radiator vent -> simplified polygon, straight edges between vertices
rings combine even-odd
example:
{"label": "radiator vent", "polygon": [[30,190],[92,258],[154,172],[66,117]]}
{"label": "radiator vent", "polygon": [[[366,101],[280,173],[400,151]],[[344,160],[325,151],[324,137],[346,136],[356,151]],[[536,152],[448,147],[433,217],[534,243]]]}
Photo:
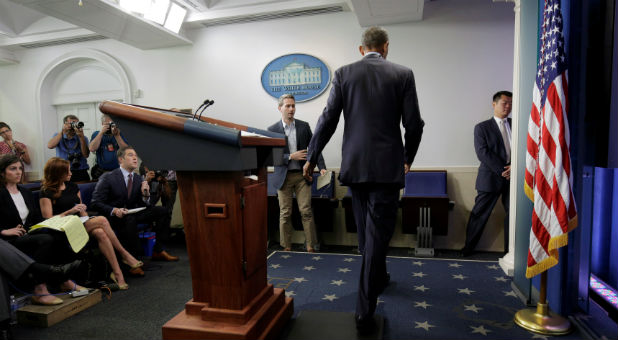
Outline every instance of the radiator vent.
{"label": "radiator vent", "polygon": [[341,12],[344,10],[342,6],[327,6],[329,7],[313,8],[315,9],[298,10],[251,15],[235,17],[230,18],[214,19],[210,21],[202,23],[203,26],[208,27],[232,24],[246,23],[264,21],[277,19],[316,15],[330,13]]}
{"label": "radiator vent", "polygon": [[54,40],[49,41],[32,43],[28,44],[21,44],[18,46],[28,49],[60,45],[67,44],[98,40],[107,39],[107,37],[100,35],[90,35],[92,36],[87,36],[70,38]]}

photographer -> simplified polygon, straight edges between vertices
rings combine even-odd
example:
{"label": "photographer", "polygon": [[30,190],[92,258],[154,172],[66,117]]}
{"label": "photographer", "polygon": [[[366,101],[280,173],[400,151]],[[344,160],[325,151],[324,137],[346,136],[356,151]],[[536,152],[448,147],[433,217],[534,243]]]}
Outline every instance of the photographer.
{"label": "photographer", "polygon": [[73,115],[68,115],[63,118],[63,126],[60,133],[55,133],[46,146],[50,149],[56,149],[56,156],[68,160],[71,164],[70,169],[72,173],[71,182],[82,182],[91,180],[88,173],[89,167],[87,161],[90,151],[88,147],[88,139],[84,135],[83,129],[84,123],[79,121],[79,118]]}
{"label": "photographer", "polygon": [[89,148],[90,152],[96,152],[96,164],[92,167],[91,174],[93,180],[97,179],[104,173],[118,168],[119,165],[116,153],[120,148],[129,146],[128,144],[118,128],[109,116],[105,114],[101,117],[102,126],[100,131],[96,131],[92,134]]}
{"label": "photographer", "polygon": [[[150,188],[150,201],[153,206],[161,199],[163,204],[163,201],[168,200],[171,194],[171,189],[169,185],[167,180],[167,176],[169,172],[166,170],[156,170],[158,171],[151,170],[142,162],[139,168],[139,172],[144,178],[147,181]],[[170,212],[170,220],[171,218],[171,210]]]}

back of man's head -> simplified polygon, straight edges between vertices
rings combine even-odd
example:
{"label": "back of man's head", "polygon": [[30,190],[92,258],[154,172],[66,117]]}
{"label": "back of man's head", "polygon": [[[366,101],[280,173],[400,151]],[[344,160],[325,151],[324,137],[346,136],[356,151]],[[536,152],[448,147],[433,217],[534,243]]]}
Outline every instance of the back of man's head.
{"label": "back of man's head", "polygon": [[363,32],[362,39],[362,46],[366,49],[370,50],[380,48],[389,41],[388,34],[382,27],[374,26],[367,29]]}

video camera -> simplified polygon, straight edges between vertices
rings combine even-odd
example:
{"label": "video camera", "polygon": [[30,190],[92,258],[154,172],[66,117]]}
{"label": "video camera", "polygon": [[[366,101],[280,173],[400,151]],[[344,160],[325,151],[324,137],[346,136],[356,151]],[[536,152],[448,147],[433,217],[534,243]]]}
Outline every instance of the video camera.
{"label": "video camera", "polygon": [[113,134],[112,133],[112,129],[117,128],[117,125],[113,122],[108,123],[109,127],[107,131],[105,133],[109,135]]}
{"label": "video camera", "polygon": [[71,164],[70,163],[70,168],[75,170],[75,169],[79,168],[81,164],[81,160],[82,156],[81,152],[76,152],[72,153],[69,153],[68,156],[68,160]]}

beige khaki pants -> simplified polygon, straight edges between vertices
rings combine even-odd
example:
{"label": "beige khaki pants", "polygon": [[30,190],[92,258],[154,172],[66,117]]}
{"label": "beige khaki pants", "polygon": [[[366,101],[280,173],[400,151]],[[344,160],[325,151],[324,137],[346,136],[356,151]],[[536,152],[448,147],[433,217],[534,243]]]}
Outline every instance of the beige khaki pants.
{"label": "beige khaki pants", "polygon": [[280,243],[283,248],[291,248],[292,228],[292,219],[293,193],[295,193],[302,220],[305,236],[307,248],[313,248],[317,242],[317,238],[316,234],[311,205],[311,186],[305,182],[302,172],[288,172],[285,180],[281,188],[277,191],[280,210]]}

